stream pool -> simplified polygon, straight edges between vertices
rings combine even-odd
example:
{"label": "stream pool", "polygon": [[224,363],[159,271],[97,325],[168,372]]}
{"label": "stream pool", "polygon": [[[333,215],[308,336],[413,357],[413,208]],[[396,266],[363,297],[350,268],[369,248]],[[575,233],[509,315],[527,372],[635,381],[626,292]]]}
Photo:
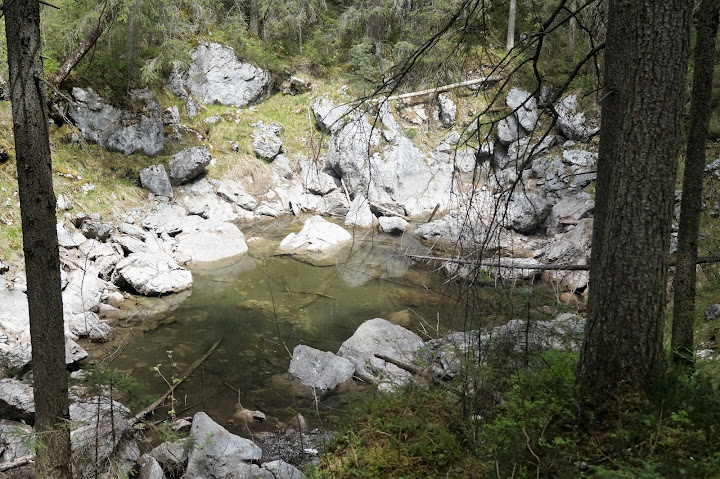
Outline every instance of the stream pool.
{"label": "stream pool", "polygon": [[[249,247],[248,255],[229,264],[193,269],[194,284],[191,294],[173,309],[144,320],[124,320],[115,325],[117,339],[105,347],[116,352],[102,360],[106,366],[131,373],[134,378],[149,385],[144,393],[158,395],[165,391],[174,376],[179,376],[218,340],[222,342],[175,394],[175,411],[183,417],[202,409],[222,425],[228,421],[239,398],[245,408],[260,410],[280,421],[287,421],[294,413],[312,407],[312,400],[296,398],[285,378],[294,346],[301,344],[335,352],[363,321],[380,316],[428,337],[435,337],[440,323],[446,324],[453,300],[444,294],[448,289],[436,272],[408,260],[403,253],[425,254],[428,250],[411,235],[397,237],[381,234],[355,233],[352,247],[337,255],[332,262],[313,264],[294,257],[274,255],[276,247],[285,235],[302,229],[302,220],[288,217],[242,227]],[[319,405],[330,412],[341,406],[342,400],[331,396]],[[169,407],[154,415],[155,420],[168,412]]]}

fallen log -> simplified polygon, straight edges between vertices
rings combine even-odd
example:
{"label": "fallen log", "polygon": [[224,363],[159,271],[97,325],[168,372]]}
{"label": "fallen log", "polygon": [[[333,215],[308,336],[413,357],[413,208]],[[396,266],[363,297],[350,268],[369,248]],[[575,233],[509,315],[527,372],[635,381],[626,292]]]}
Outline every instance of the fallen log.
{"label": "fallen log", "polygon": [[207,352],[186,369],[185,373],[177,380],[175,380],[168,390],[159,398],[147,407],[138,413],[134,418],[135,423],[143,421],[145,417],[159,407],[171,393],[187,379],[214,351],[222,341],[221,339],[214,343]]}
{"label": "fallen log", "polygon": [[13,460],[0,463],[0,472],[4,472],[25,465],[30,464],[34,462],[35,456],[33,455],[28,455],[17,458]]}
{"label": "fallen log", "polygon": [[433,88],[419,91],[396,95],[385,98],[379,98],[372,101],[377,102],[382,102],[387,101],[400,100],[424,95],[435,94],[442,92],[451,90],[462,87],[485,83],[495,83],[505,78],[501,76],[488,76],[483,77]]}
{"label": "fallen log", "polygon": [[[590,271],[590,265],[545,264],[524,264],[520,262],[509,260],[500,260],[482,261],[467,259],[441,257],[422,255],[413,255],[407,254],[406,256],[412,259],[445,262],[460,264],[469,264],[476,265],[482,268],[490,267],[519,269],[552,271]],[[720,262],[720,256],[705,256],[697,259],[696,264],[708,264]],[[676,260],[671,260],[667,265],[671,267],[676,266]]]}

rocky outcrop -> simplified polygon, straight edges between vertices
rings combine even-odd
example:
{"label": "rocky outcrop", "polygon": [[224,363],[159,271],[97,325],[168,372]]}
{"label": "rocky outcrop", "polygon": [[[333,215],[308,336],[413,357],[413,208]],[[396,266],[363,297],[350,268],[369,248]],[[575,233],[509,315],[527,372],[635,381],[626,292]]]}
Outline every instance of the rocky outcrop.
{"label": "rocky outcrop", "polygon": [[369,228],[373,226],[373,221],[375,218],[371,211],[369,202],[363,195],[356,195],[351,203],[350,208],[345,218],[344,226],[348,228]]}
{"label": "rocky outcrop", "polygon": [[212,157],[205,145],[186,149],[172,156],[169,161],[170,172],[169,176],[170,182],[174,185],[180,185],[188,182],[196,178],[205,172],[205,168],[211,163]]}
{"label": "rocky outcrop", "polygon": [[394,365],[376,357],[375,354],[383,355],[406,364],[412,364],[416,352],[425,345],[421,338],[414,333],[400,326],[395,325],[384,319],[376,318],[364,322],[349,339],[344,342],[338,351],[338,355],[347,359],[355,365],[356,375],[362,379],[377,383],[380,390],[392,390],[407,383],[410,379],[410,373]]}
{"label": "rocky outcrop", "polygon": [[185,72],[177,65],[168,82],[170,89],[181,97],[191,95],[204,104],[212,104],[216,103],[238,107],[243,107],[261,100],[268,93],[271,82],[270,74],[261,69],[248,63],[238,60],[233,48],[216,43],[207,42],[200,45],[191,52],[192,62]]}
{"label": "rocky outcrop", "polygon": [[332,101],[327,98],[323,97],[316,100],[311,106],[316,123],[321,130],[326,133],[337,133],[343,128],[346,122],[350,120],[352,109],[350,105],[335,106]]}
{"label": "rocky outcrop", "polygon": [[73,100],[69,104],[68,114],[80,131],[83,139],[93,141],[103,148],[113,151],[119,151],[127,155],[136,152],[141,151],[148,155],[153,155],[161,151],[164,145],[164,127],[159,103],[147,89],[133,91],[130,96],[130,100],[138,104],[140,113],[135,113],[119,109],[108,104],[96,93],[90,88],[84,89],[75,87],[72,91]]}

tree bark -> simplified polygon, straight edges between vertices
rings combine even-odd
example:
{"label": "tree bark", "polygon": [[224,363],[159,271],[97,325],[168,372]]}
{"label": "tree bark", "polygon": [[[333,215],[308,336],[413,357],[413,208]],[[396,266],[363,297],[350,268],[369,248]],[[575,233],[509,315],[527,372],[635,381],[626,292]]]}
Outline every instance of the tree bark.
{"label": "tree bark", "polygon": [[508,51],[514,47],[515,37],[516,9],[517,11],[517,0],[510,0],[508,20],[508,25],[506,47]]}
{"label": "tree bark", "polygon": [[678,239],[677,262],[674,279],[674,302],[671,345],[674,362],[692,369],[694,365],[694,338],[696,266],[704,171],[706,159],[705,153],[710,115],[713,84],[713,75],[720,2],[716,0],[702,0],[697,15],[697,39],[694,54],[694,68],[689,130],[687,139],[685,167],[684,171]]}
{"label": "tree bark", "polygon": [[258,37],[259,35],[259,9],[258,0],[249,0],[249,28],[250,32],[253,36]]}
{"label": "tree bark", "polygon": [[39,4],[37,0],[9,1],[5,5],[7,51],[20,202],[30,323],[34,380],[35,430],[45,447],[37,450],[36,477],[47,479],[71,479],[70,456],[69,414],[62,300],[60,282],[60,266],[56,228],[56,200],[53,190],[47,118],[41,52]]}
{"label": "tree bark", "polygon": [[587,325],[578,370],[578,384],[586,397],[598,399],[599,395],[622,384],[639,389],[652,385],[664,375],[663,335],[669,243],[680,124],[683,107],[692,0],[610,0],[605,65],[601,131],[597,177]]}
{"label": "tree bark", "polygon": [[93,47],[101,35],[109,26],[123,2],[123,0],[118,0],[109,6],[106,4],[96,25],[80,43],[61,66],[52,79],[53,83],[57,85],[64,81],[72,70],[84,57]]}

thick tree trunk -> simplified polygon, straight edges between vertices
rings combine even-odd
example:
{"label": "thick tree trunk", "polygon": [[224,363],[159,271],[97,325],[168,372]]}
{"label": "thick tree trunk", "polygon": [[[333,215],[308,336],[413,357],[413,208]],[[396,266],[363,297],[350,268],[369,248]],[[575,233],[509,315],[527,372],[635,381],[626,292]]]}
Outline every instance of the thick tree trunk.
{"label": "thick tree trunk", "polygon": [[690,123],[687,142],[681,206],[680,225],[678,237],[677,264],[674,279],[674,302],[671,344],[674,362],[692,368],[694,364],[694,329],[695,307],[696,265],[704,170],[706,158],[705,154],[711,107],[715,53],[720,1],[716,0],[702,0],[698,11],[697,38],[694,55],[694,69],[691,105]]}
{"label": "thick tree trunk", "polygon": [[514,47],[515,37],[516,9],[517,11],[517,0],[510,0],[508,20],[508,25],[506,47],[508,51]]}
{"label": "thick tree trunk", "polygon": [[588,315],[578,371],[578,382],[585,394],[591,396],[624,383],[639,388],[651,385],[664,374],[663,331],[671,218],[681,116],[683,107],[692,0],[610,0],[607,39],[605,54],[604,95],[596,191]]}
{"label": "thick tree trunk", "polygon": [[72,70],[84,57],[93,47],[101,35],[108,27],[122,4],[122,0],[116,0],[112,5],[106,5],[96,25],[80,43],[61,66],[58,71],[54,76],[52,80],[57,85],[64,81]]}
{"label": "thick tree trunk", "polygon": [[45,447],[37,449],[36,477],[46,479],[71,479],[70,460],[69,414],[62,300],[60,284],[60,267],[56,229],[56,201],[53,190],[47,119],[41,53],[39,4],[37,0],[7,1],[4,12],[5,18],[10,91],[12,106],[18,180],[30,321],[36,423],[35,430]]}

